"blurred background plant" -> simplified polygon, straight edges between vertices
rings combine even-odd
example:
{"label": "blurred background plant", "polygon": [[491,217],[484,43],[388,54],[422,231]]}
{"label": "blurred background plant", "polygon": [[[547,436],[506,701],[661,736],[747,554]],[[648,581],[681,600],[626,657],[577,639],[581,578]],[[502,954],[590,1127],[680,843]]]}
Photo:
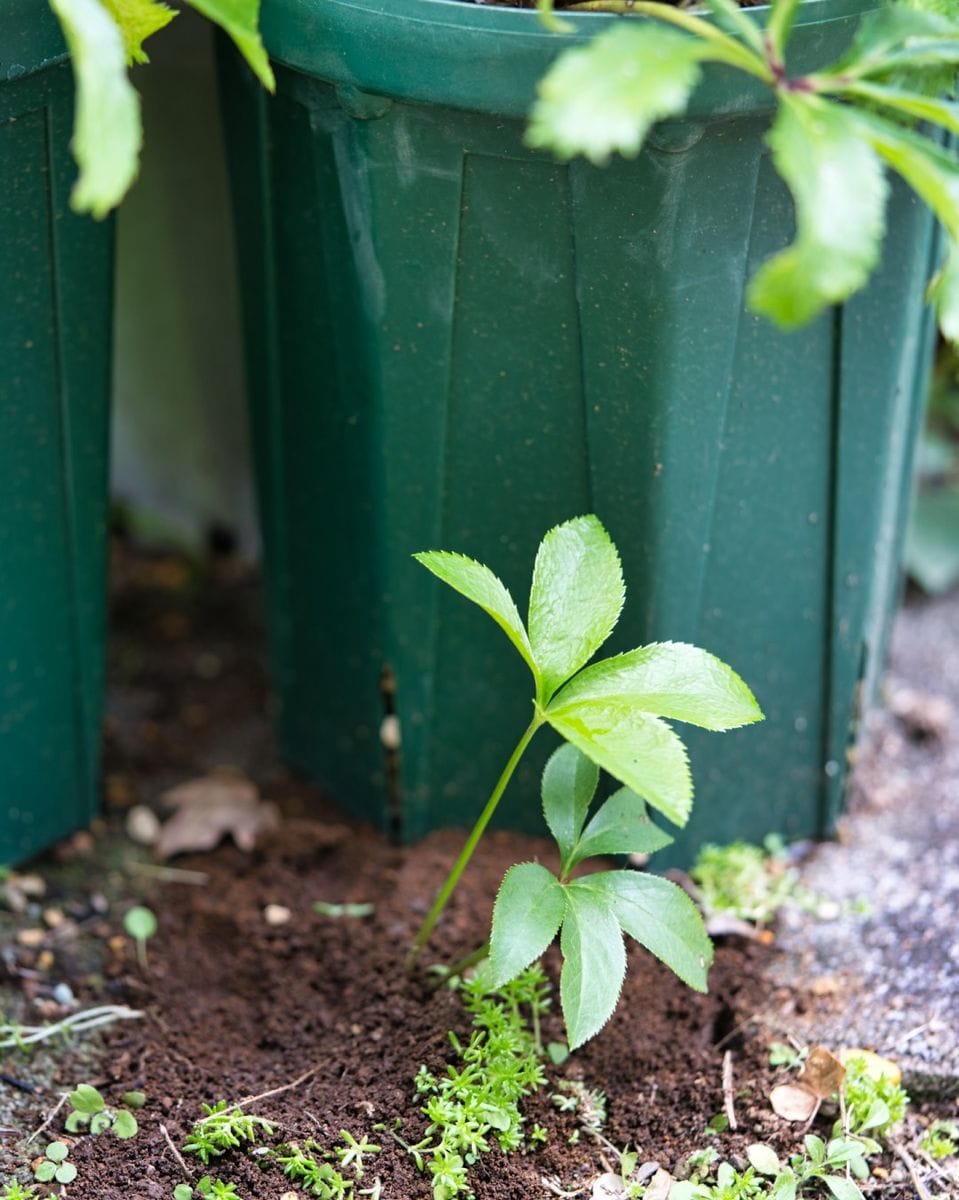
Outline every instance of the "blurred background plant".
{"label": "blurred background plant", "polygon": [[940,352],[931,386],[926,425],[920,444],[917,462],[917,490],[913,508],[907,545],[906,563],[909,576],[928,594],[942,594],[959,584],[959,355],[954,347],[944,345]]}

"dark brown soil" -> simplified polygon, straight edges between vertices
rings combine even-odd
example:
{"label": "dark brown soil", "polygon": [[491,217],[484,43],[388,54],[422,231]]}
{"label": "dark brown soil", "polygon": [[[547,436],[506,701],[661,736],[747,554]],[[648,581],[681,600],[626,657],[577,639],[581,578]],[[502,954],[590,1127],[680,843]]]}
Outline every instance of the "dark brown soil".
{"label": "dark brown soil", "polygon": [[[404,1138],[418,1141],[426,1124],[411,1083],[421,1062],[438,1071],[452,1055],[447,1030],[464,1034],[469,1024],[454,991],[434,987],[425,968],[407,978],[401,962],[414,932],[464,835],[441,831],[414,848],[396,849],[373,831],[348,823],[309,786],[277,765],[269,731],[267,690],[255,586],[226,563],[210,577],[196,575],[175,560],[142,560],[121,553],[117,560],[107,782],[112,828],[74,872],[69,895],[53,885],[55,903],[82,916],[92,894],[106,892],[107,914],[77,926],[76,938],[49,935],[43,948],[16,946],[3,951],[8,983],[37,997],[66,980],[82,1004],[125,1001],[146,1012],[143,1021],[114,1026],[93,1063],[54,1054],[43,1092],[17,1097],[22,1133],[38,1127],[62,1091],[82,1081],[98,1085],[111,1102],[132,1088],[148,1094],[136,1140],[81,1136],[70,1154],[80,1173],[66,1193],[74,1200],[169,1200],[183,1175],[165,1135],[181,1147],[204,1104],[274,1092],[248,1107],[277,1125],[275,1143],[312,1137],[330,1146],[343,1128],[383,1144],[364,1186],[379,1176],[385,1198],[430,1197],[429,1183],[388,1133],[371,1127],[401,1121]],[[708,997],[694,994],[641,949],[632,945],[622,1002],[609,1026],[549,1077],[578,1079],[609,1097],[608,1139],[673,1171],[688,1153],[710,1144],[735,1161],[757,1139],[785,1149],[800,1137],[771,1115],[766,1097],[775,1076],[767,1064],[768,1039],[750,1019],[771,1000],[762,969],[776,951],[747,941],[719,944]],[[207,884],[151,883],[123,869],[132,849],[115,835],[131,802],[154,801],[162,789],[226,761],[246,772],[286,813],[280,830],[249,855],[229,846],[175,864],[207,873]],[[577,1121],[550,1103],[551,1086],[524,1107],[550,1134],[545,1148],[522,1154],[489,1153],[471,1172],[477,1200],[536,1197],[583,1189],[611,1162],[609,1152],[586,1137],[571,1145]],[[492,898],[506,865],[521,860],[553,861],[547,842],[496,832],[480,848],[423,962],[459,958],[487,936]],[[214,1163],[214,1174],[235,1184],[243,1200],[277,1200],[292,1189],[273,1160],[232,1152]],[[160,916],[146,974],[137,968],[127,941],[118,938],[124,906],[138,893]],[[710,1137],[705,1125],[723,1109],[723,1051],[733,1050],[738,1132]],[[372,902],[369,918],[329,918],[312,910],[314,900]],[[263,914],[267,905],[283,905],[292,913],[288,922],[272,927]],[[564,1037],[558,1010],[545,1023],[547,1041]],[[63,1129],[61,1113],[27,1154]],[[549,956],[547,966],[555,983],[558,960]],[[205,1170],[190,1158],[194,1183]]]}

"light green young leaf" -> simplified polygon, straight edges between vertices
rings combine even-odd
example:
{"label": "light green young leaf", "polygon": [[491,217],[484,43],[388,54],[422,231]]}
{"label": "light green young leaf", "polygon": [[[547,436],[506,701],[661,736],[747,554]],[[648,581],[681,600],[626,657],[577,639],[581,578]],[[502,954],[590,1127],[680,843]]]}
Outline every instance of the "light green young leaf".
{"label": "light green young leaf", "polygon": [[790,246],[763,264],[749,287],[749,307],[788,329],[806,323],[829,305],[841,302],[865,284],[878,259],[887,189],[881,163],[871,146],[862,137],[855,113],[835,103],[810,94],[781,93],[779,111],[768,139],[776,167],[794,195],[797,213],[797,237]]}
{"label": "light green young leaf", "polygon": [[904,68],[940,67],[944,64],[959,62],[959,24],[945,16],[911,5],[898,3],[885,5],[862,18],[847,52],[830,69],[830,76],[863,78],[869,76],[882,78]]}
{"label": "light green young leaf", "polygon": [[834,1175],[827,1175],[822,1177],[825,1184],[835,1200],[863,1200],[863,1194],[860,1189],[853,1181],[842,1176]]}
{"label": "light green young leaf", "polygon": [[910,117],[936,124],[954,133],[959,133],[959,103],[911,92],[866,81],[860,81],[835,90],[843,95],[852,96],[885,106]]}
{"label": "light green young leaf", "polygon": [[143,42],[150,36],[170,23],[178,13],[158,0],[101,0],[104,6],[114,19],[122,34],[128,63],[145,63],[150,60],[143,48]]}
{"label": "light green young leaf", "polygon": [[77,1169],[75,1165],[69,1162],[63,1162],[56,1167],[54,1177],[59,1184],[66,1185],[71,1183],[77,1178]]}
{"label": "light green young leaf", "polygon": [[[705,5],[715,16],[717,25],[728,30],[757,52],[760,56],[765,57],[765,50],[762,33],[759,26],[747,16],[742,7],[734,0],[704,0]],[[782,0],[774,0],[773,9],[774,17],[777,9],[783,7]],[[799,0],[786,0],[786,4],[796,4]]]}
{"label": "light green young leaf", "polygon": [[791,1168],[785,1168],[781,1174],[774,1180],[769,1196],[769,1200],[796,1200],[797,1194],[797,1179]]}
{"label": "light green young leaf", "polygon": [[664,27],[653,25],[634,26],[624,22],[615,25],[584,46],[569,50],[559,57],[538,85],[538,92],[526,138],[530,146],[552,150],[562,160],[582,154],[600,166],[616,151],[630,158],[638,154],[650,128],[657,120],[683,112],[700,76],[700,63],[711,54],[708,46],[700,40]]}
{"label": "light green young leaf", "polygon": [[633,871],[626,870],[593,874],[582,882],[601,895],[623,929],[678,975],[689,987],[701,992],[707,991],[707,973],[713,957],[713,947],[698,909],[686,893],[676,885],[662,878]]}
{"label": "light green young leaf", "polygon": [[946,263],[930,285],[929,294],[937,309],[940,328],[945,336],[951,340],[959,339],[959,165],[952,157],[929,140],[873,114],[863,111],[855,114],[861,130],[881,157],[898,173],[929,206],[943,225],[949,240]]}
{"label": "light green young leaf", "polygon": [[746,1155],[751,1166],[760,1174],[777,1177],[781,1174],[782,1169],[779,1157],[771,1147],[762,1143],[753,1143],[747,1148]]}
{"label": "light green young leaf", "polygon": [[483,609],[503,630],[538,679],[538,674],[524,625],[509,591],[497,576],[485,565],[458,553],[442,551],[426,551],[412,556],[445,583]]}
{"label": "light green young leaf", "polygon": [[120,1110],[115,1117],[113,1124],[113,1132],[118,1139],[125,1140],[135,1137],[138,1131],[138,1124],[133,1114],[126,1110]]}
{"label": "light green young leaf", "polygon": [[710,730],[726,730],[761,720],[763,715],[748,687],[730,667],[710,653],[689,644],[665,642],[652,644],[602,661],[585,669],[555,697],[554,704],[565,706],[588,700],[614,700],[651,714],[694,724]]}
{"label": "light green young leaf", "polygon": [[766,35],[773,50],[781,63],[785,60],[785,50],[798,8],[800,0],[773,0],[771,11],[766,27]]}
{"label": "light green young leaf", "polygon": [[547,869],[536,863],[521,863],[510,868],[504,877],[494,906],[490,944],[490,964],[493,987],[499,987],[512,979],[543,954],[554,938],[564,917],[566,903],[563,888]]}
{"label": "light green young leaf", "polygon": [[533,657],[542,679],[541,700],[546,700],[592,657],[609,636],[619,617],[626,596],[619,555],[603,525],[594,515],[586,515],[566,522],[550,530],[540,543],[534,566],[529,608],[529,639]]}
{"label": "light green young leaf", "polygon": [[86,1084],[80,1084],[69,1096],[69,1103],[76,1112],[83,1114],[93,1114],[104,1110],[104,1102],[102,1096],[96,1088]]}
{"label": "light green young leaf", "polygon": [[98,1135],[106,1131],[111,1127],[113,1120],[111,1114],[105,1111],[94,1113],[90,1120],[90,1132],[94,1135]]}
{"label": "light green young leaf", "polygon": [[56,1163],[64,1162],[67,1158],[69,1153],[69,1147],[63,1142],[58,1140],[52,1142],[47,1145],[45,1152],[47,1158]]}
{"label": "light green young leaf", "polygon": [[692,783],[685,749],[682,742],[672,729],[658,718],[636,711],[632,705],[613,698],[549,706],[544,714],[551,725],[566,739],[677,825],[683,826],[688,819],[692,800]]}
{"label": "light green young leaf", "polygon": [[77,87],[77,100],[72,149],[81,172],[70,197],[73,209],[102,218],[120,202],[136,176],[142,136],[139,99],[127,76],[126,55],[122,34],[109,13],[98,0],[50,0],[50,5],[60,22],[71,56]]}
{"label": "light green young leaf", "polygon": [[672,843],[674,839],[657,827],[649,818],[644,801],[627,787],[613,793],[593,816],[570,857],[564,854],[564,869],[569,869],[585,859],[599,855],[630,854],[651,854]]}
{"label": "light green young leaf", "polygon": [[34,1170],[34,1177],[40,1182],[49,1182],[53,1180],[57,1169],[57,1165],[53,1160],[45,1159],[38,1164]]}
{"label": "light green young leaf", "polygon": [[560,983],[561,1001],[570,1049],[574,1050],[598,1032],[612,1015],[620,994],[626,966],[625,950],[619,925],[604,897],[580,881],[566,885],[566,911],[562,929],[561,948],[564,960]]}
{"label": "light green young leaf", "polygon": [[564,863],[570,856],[582,829],[599,780],[599,769],[593,761],[574,746],[564,742],[552,755],[545,766],[542,783],[543,810],[547,825],[557,843]]}
{"label": "light green young leaf", "polygon": [[263,85],[272,93],[275,89],[275,78],[259,33],[260,0],[186,0],[193,8],[222,28],[235,44]]}

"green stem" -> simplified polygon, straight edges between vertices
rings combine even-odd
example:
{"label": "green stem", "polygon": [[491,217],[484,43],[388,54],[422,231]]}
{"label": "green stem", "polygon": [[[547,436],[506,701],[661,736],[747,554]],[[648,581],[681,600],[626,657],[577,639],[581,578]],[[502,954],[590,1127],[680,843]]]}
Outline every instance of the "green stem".
{"label": "green stem", "polygon": [[491,818],[526,748],[543,721],[538,711],[517,744],[487,802],[416,936],[406,961],[406,970],[411,969],[441,915]]}
{"label": "green stem", "polygon": [[490,943],[486,941],[471,953],[463,957],[447,967],[443,968],[441,982],[460,975],[468,969],[484,959],[489,955]]}
{"label": "green stem", "polygon": [[646,15],[678,26],[710,43],[714,48],[717,57],[729,65],[735,66],[769,84],[774,82],[772,72],[766,63],[754,52],[705,20],[683,10],[657,0],[581,0],[566,7],[563,12],[604,12],[625,15],[631,14]]}

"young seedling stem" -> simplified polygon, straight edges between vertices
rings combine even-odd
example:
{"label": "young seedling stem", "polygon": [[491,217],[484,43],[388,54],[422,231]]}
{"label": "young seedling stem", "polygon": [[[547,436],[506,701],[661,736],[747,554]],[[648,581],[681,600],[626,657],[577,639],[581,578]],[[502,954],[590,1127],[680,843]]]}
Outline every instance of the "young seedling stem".
{"label": "young seedling stem", "polygon": [[544,720],[537,712],[516,746],[486,804],[470,833],[455,863],[438,894],[434,903],[418,932],[406,960],[406,971],[411,970],[457,885],[501,799],[524,752]]}

